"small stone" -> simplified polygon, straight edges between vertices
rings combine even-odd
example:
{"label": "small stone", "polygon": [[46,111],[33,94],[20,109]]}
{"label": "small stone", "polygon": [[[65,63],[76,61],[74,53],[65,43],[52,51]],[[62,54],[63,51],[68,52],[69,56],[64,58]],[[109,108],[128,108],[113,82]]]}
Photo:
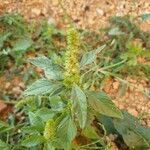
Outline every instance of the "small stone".
{"label": "small stone", "polygon": [[130,108],[129,107],[128,112],[137,117],[138,116],[138,112],[134,109]]}
{"label": "small stone", "polygon": [[25,89],[25,84],[22,82],[20,82],[19,85],[20,88]]}
{"label": "small stone", "polygon": [[43,8],[41,13],[45,16],[46,16],[48,12],[46,8]]}
{"label": "small stone", "polygon": [[52,0],[52,4],[53,6],[57,6],[59,4],[59,0]]}
{"label": "small stone", "polygon": [[135,87],[134,86],[130,86],[129,88],[132,92],[133,91]]}
{"label": "small stone", "polygon": [[118,107],[120,108],[118,109],[124,109],[124,105],[120,103]]}
{"label": "small stone", "polygon": [[145,111],[145,107],[143,105],[141,108],[142,111]]}
{"label": "small stone", "polygon": [[138,90],[139,88],[142,92],[144,89],[144,88],[142,84],[139,84],[138,86]]}
{"label": "small stone", "polygon": [[100,15],[103,16],[104,15],[104,11],[103,10],[98,8],[97,10],[96,8],[96,12]]}
{"label": "small stone", "polygon": [[38,16],[41,14],[41,9],[35,8],[34,7],[31,11],[33,15]]}
{"label": "small stone", "polygon": [[10,88],[11,84],[12,83],[8,82],[5,84],[5,90],[8,90]]}
{"label": "small stone", "polygon": [[48,24],[51,25],[56,25],[56,22],[54,18],[50,17],[48,19]]}
{"label": "small stone", "polygon": [[20,88],[21,87],[14,87],[12,90],[13,93],[17,95],[20,95],[22,91]]}
{"label": "small stone", "polygon": [[113,87],[116,91],[119,87],[119,82],[114,82],[113,85]]}

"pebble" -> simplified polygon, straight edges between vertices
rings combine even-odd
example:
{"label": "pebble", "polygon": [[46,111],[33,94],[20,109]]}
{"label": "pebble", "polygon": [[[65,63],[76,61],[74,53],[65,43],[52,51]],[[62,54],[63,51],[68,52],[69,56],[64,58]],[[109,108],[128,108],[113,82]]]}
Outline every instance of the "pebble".
{"label": "pebble", "polygon": [[137,117],[138,116],[138,112],[134,109],[129,108],[128,111],[128,112]]}
{"label": "pebble", "polygon": [[59,4],[59,0],[51,0],[53,6],[57,6]]}
{"label": "pebble", "polygon": [[33,8],[31,11],[32,15],[35,17],[40,15],[41,13],[41,9],[37,8]]}
{"label": "pebble", "polygon": [[48,24],[51,25],[56,25],[56,21],[53,17],[49,17],[48,20]]}
{"label": "pebble", "polygon": [[22,89],[21,91],[20,87],[15,87],[12,89],[12,93],[17,94],[15,95],[20,95],[22,93]]}
{"label": "pebble", "polygon": [[6,82],[5,85],[5,90],[8,90],[10,88],[11,84],[10,82]]}
{"label": "pebble", "polygon": [[98,8],[97,10],[96,8],[97,13],[102,16],[104,15],[104,11],[103,10]]}
{"label": "pebble", "polygon": [[25,85],[24,82],[20,82],[18,86],[22,89],[25,89]]}
{"label": "pebble", "polygon": [[120,83],[116,81],[116,82],[113,83],[113,88],[116,90],[118,90]]}

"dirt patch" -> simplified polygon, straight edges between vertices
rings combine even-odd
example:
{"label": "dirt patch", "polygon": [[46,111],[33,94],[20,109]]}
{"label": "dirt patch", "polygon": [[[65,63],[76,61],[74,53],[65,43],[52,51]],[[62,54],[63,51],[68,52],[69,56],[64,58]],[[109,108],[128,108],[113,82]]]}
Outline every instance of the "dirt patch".
{"label": "dirt patch", "polygon": [[11,105],[5,104],[1,99],[0,102],[0,120],[3,120],[4,121],[8,118],[9,114],[13,112],[13,106]]}
{"label": "dirt patch", "polygon": [[[66,15],[68,15],[75,24],[79,27],[84,29],[86,28],[94,30],[104,27],[108,24],[108,18],[115,15],[120,16],[127,15],[131,15],[136,17],[144,13],[150,12],[150,1],[148,0],[115,0],[89,0],[91,1],[83,0],[71,0],[73,1],[67,0],[19,0],[21,1],[15,0],[0,0],[0,13],[7,12],[17,12],[21,14],[28,20],[34,19],[38,19],[44,17],[48,18],[50,22],[56,23],[57,25],[62,26],[66,25],[68,23],[66,19]],[[140,26],[145,30],[150,31],[149,27],[149,23],[147,22],[148,23],[144,23]]]}

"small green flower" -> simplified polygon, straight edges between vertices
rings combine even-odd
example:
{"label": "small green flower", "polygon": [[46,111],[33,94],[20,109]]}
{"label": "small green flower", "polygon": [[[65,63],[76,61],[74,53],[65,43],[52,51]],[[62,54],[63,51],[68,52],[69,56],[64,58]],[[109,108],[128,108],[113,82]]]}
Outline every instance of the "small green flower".
{"label": "small green flower", "polygon": [[46,123],[44,131],[44,136],[46,140],[53,139],[55,138],[56,132],[56,124],[54,120],[48,120]]}
{"label": "small green flower", "polygon": [[64,84],[66,87],[70,87],[73,83],[79,84],[80,78],[80,67],[78,61],[79,48],[80,44],[79,39],[79,35],[77,31],[73,28],[72,28],[68,30],[67,37],[67,50],[65,56],[65,67],[64,80]]}

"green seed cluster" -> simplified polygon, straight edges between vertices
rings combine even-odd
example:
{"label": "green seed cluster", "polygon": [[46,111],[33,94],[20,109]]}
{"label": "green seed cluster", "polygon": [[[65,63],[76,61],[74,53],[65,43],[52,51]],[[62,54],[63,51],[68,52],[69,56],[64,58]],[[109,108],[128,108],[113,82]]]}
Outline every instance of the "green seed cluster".
{"label": "green seed cluster", "polygon": [[65,68],[64,79],[64,83],[66,87],[70,87],[73,83],[79,84],[80,78],[80,69],[78,61],[79,47],[80,44],[79,39],[79,35],[77,31],[73,28],[72,28],[68,30],[67,37],[67,50],[65,56]]}
{"label": "green seed cluster", "polygon": [[56,134],[56,124],[54,120],[49,120],[48,122],[47,120],[44,131],[44,136],[46,140],[54,139]]}

